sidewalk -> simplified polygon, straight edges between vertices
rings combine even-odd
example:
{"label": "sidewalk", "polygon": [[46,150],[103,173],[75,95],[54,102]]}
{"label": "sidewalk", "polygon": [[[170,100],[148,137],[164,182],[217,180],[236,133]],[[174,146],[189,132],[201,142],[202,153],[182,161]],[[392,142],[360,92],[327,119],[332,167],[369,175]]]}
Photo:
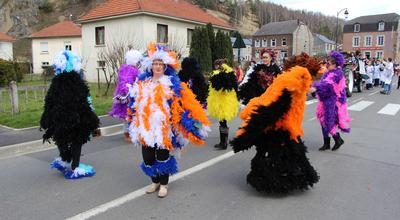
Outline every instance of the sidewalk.
{"label": "sidewalk", "polygon": [[[43,132],[39,131],[39,127],[36,127],[24,129],[8,129],[4,127],[0,127],[0,148],[5,146],[17,144],[34,141],[43,139],[42,138]],[[108,116],[103,116],[99,118],[101,123],[100,127],[106,127],[114,125],[122,124],[122,121],[117,119],[112,118]]]}

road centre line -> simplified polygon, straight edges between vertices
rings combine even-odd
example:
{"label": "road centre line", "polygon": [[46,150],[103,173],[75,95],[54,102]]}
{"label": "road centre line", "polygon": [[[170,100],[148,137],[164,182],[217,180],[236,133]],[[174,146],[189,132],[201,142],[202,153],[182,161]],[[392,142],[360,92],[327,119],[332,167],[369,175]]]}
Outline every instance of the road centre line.
{"label": "road centre line", "polygon": [[[148,186],[139,189],[106,203],[100,205],[89,210],[76,215],[72,217],[66,220],[77,220],[88,219],[95,216],[122,205],[128,202],[146,194],[146,190]],[[229,152],[204,162],[193,167],[185,170],[174,175],[170,179],[170,183],[178,180],[184,177],[192,174],[218,163],[219,162],[231,157],[235,155],[233,151],[229,151]]]}

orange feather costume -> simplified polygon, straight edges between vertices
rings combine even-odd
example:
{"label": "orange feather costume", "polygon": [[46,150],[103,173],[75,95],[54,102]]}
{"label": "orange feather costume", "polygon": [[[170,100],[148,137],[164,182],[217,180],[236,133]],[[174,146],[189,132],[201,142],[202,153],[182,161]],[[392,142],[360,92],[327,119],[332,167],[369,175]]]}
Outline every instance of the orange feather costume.
{"label": "orange feather costume", "polygon": [[[310,87],[312,80],[311,74],[307,68],[299,66],[293,66],[288,61],[288,65],[283,73],[277,77],[268,89],[259,97],[253,98],[241,113],[240,116],[244,121],[237,133],[236,137],[231,143],[235,152],[246,150],[255,145],[257,152],[251,163],[251,170],[247,177],[247,182],[259,191],[263,191],[277,193],[287,193],[296,189],[305,190],[317,182],[319,178],[317,173],[309,162],[305,154],[306,148],[301,139],[303,135],[302,123],[305,109],[306,94]],[[298,59],[295,63],[298,65],[307,66],[310,62],[315,63],[318,69],[318,63],[307,55],[303,54],[296,58],[292,58],[292,61]],[[299,62],[299,57],[303,57],[302,62]]]}

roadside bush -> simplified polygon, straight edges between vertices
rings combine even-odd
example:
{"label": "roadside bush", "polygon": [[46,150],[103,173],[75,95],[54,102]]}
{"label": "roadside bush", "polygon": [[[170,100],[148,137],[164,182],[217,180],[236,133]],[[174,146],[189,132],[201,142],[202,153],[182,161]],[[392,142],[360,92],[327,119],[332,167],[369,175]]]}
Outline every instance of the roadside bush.
{"label": "roadside bush", "polygon": [[18,62],[8,61],[0,60],[0,86],[2,87],[7,86],[12,80],[19,82],[23,79],[23,71]]}

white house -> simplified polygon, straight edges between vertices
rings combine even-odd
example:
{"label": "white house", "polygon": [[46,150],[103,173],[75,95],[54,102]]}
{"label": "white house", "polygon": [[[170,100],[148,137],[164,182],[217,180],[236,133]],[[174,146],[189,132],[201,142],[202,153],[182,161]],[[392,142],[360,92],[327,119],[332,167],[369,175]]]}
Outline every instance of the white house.
{"label": "white house", "polygon": [[12,40],[13,42],[14,38],[1,32],[0,33],[0,59],[7,60],[13,60],[13,45]]}
{"label": "white house", "polygon": [[64,49],[70,50],[76,53],[80,56],[82,55],[81,50],[82,39],[81,36],[81,28],[77,25],[71,21],[63,21],[50,26],[32,34],[30,37],[32,38],[32,54],[33,72],[37,74],[44,72],[42,67],[51,65],[54,57],[58,52]]}
{"label": "white house", "polygon": [[[241,61],[251,61],[252,53],[252,39],[246,39],[247,38],[243,39],[243,41],[246,46],[245,48],[240,48],[240,53]],[[238,50],[237,48],[233,48],[234,60],[235,61],[239,60],[238,59]],[[235,37],[231,37],[231,39],[232,47],[234,43],[235,43],[236,39]]]}
{"label": "white house", "polygon": [[[108,50],[114,46],[121,45],[131,46],[144,52],[149,42],[155,42],[167,45],[172,49],[180,53],[183,57],[188,55],[189,51],[192,33],[196,26],[205,25],[212,22],[214,28],[227,31],[233,29],[228,23],[207,13],[198,7],[185,0],[110,0],[90,11],[78,20],[82,27],[82,57],[88,60],[85,67],[86,73],[86,79],[89,81],[97,81],[99,68],[106,64],[99,55],[103,51]],[[103,80],[102,74],[99,74],[101,80]]]}
{"label": "white house", "polygon": [[314,34],[314,46],[312,55],[317,55],[324,56],[328,55],[330,51],[335,50],[335,42],[329,39],[325,36],[320,34]]}

